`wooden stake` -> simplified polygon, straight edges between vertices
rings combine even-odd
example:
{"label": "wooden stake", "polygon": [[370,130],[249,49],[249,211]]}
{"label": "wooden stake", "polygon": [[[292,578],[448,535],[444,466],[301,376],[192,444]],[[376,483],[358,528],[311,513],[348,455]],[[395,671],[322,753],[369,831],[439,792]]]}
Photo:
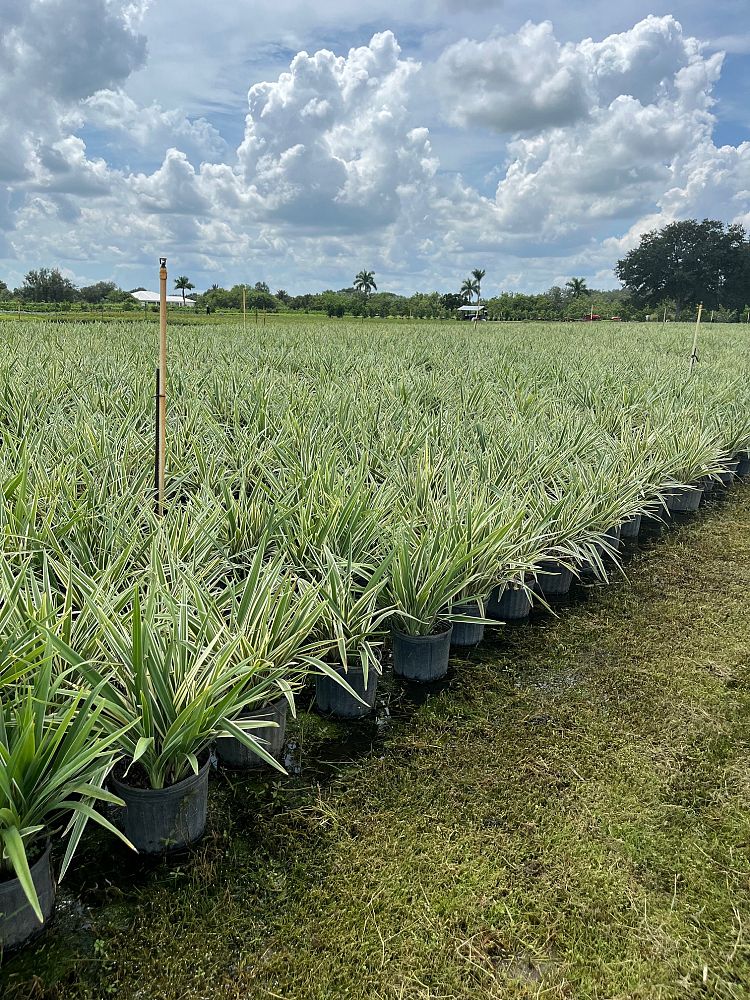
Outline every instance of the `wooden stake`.
{"label": "wooden stake", "polygon": [[167,277],[166,258],[160,258],[160,342],[159,365],[159,475],[157,505],[157,511],[159,515],[163,514],[165,491],[166,426],[167,359]]}
{"label": "wooden stake", "polygon": [[663,323],[664,327],[666,324],[667,308],[665,305],[664,312]]}
{"label": "wooden stake", "polygon": [[246,288],[243,284],[242,293],[243,321],[243,331],[246,332]]}
{"label": "wooden stake", "polygon": [[690,371],[691,374],[698,359],[697,350],[697,343],[703,308],[703,303],[700,303],[698,307],[698,312],[694,335],[693,344],[690,359]]}
{"label": "wooden stake", "polygon": [[159,507],[160,461],[160,370],[158,365],[155,371],[155,430],[154,453],[154,502],[156,514],[160,513]]}

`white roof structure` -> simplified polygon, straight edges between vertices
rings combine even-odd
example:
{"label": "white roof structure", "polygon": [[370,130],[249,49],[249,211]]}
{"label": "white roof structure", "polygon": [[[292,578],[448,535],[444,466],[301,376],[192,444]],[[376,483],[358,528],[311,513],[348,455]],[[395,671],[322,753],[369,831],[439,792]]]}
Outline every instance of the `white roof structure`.
{"label": "white roof structure", "polygon": [[472,305],[463,305],[458,308],[458,311],[467,312],[477,312],[485,309],[485,306],[481,304],[474,304]]}
{"label": "white roof structure", "polygon": [[[134,299],[142,303],[153,303],[157,304],[161,301],[159,293],[144,290],[130,293]],[[186,298],[184,302],[181,295],[167,295],[166,300],[168,304],[182,305],[194,307],[196,302],[192,299]]]}

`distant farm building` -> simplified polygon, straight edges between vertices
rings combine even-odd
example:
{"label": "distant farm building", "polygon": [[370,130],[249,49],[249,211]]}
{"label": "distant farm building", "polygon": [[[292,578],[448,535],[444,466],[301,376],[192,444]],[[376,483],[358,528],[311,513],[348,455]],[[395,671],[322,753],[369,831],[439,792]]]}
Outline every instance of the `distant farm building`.
{"label": "distant farm building", "polygon": [[[150,304],[159,304],[160,300],[160,293],[143,290],[130,293],[132,297],[137,301],[145,305]],[[195,307],[195,302],[193,299],[186,297],[183,303],[182,295],[167,295],[166,300],[169,305],[173,305],[191,307]]]}
{"label": "distant farm building", "polygon": [[484,305],[471,305],[467,304],[459,307],[457,311],[457,318],[460,320],[482,320],[486,319],[486,309]]}

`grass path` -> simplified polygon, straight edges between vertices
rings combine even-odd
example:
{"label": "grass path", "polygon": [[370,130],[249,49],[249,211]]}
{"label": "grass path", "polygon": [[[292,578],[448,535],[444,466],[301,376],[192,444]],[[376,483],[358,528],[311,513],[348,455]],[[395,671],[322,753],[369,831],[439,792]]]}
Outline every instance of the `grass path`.
{"label": "grass path", "polygon": [[[7,966],[0,981],[6,996],[77,999],[113,996],[136,1000],[236,1000],[258,997],[291,1000],[477,1000],[541,997],[586,1000],[750,997],[750,490],[739,490],[629,561],[629,584],[618,583],[527,627],[512,629],[460,662],[448,688],[422,706],[410,720],[392,724],[382,747],[352,763],[321,788],[304,776],[290,784],[213,781],[211,835],[189,861],[109,884],[83,867],[77,887],[87,906],[67,913],[40,946]],[[336,728],[302,719],[308,751],[325,748]],[[112,850],[111,842],[93,841],[89,850],[100,867]]]}

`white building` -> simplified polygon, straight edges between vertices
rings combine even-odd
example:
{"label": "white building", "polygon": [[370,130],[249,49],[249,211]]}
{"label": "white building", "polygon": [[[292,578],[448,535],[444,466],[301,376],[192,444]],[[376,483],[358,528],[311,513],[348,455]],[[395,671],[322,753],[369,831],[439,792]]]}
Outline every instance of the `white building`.
{"label": "white building", "polygon": [[484,314],[486,310],[484,305],[470,304],[459,306],[458,311],[458,319],[482,320],[486,319]]}
{"label": "white building", "polygon": [[[134,299],[143,304],[159,304],[160,300],[159,293],[144,290],[130,293]],[[166,298],[167,304],[190,307],[195,307],[195,301],[189,298],[185,298],[184,303],[181,295],[171,295],[167,294]]]}

